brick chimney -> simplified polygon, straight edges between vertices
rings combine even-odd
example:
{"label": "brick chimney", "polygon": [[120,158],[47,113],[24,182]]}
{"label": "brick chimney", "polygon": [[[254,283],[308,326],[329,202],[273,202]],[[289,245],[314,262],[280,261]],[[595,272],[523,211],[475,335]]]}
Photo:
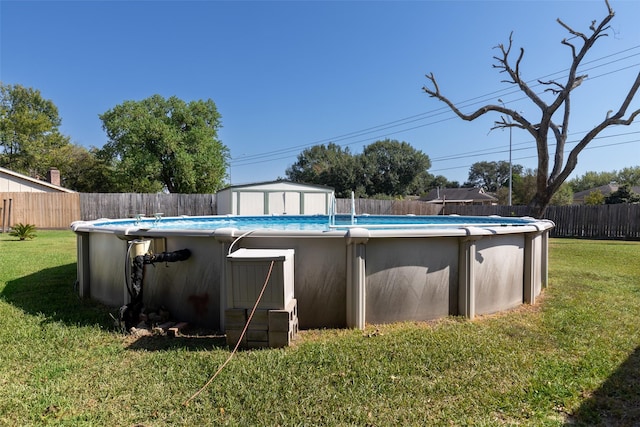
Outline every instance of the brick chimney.
{"label": "brick chimney", "polygon": [[60,172],[58,169],[54,168],[50,168],[47,174],[47,181],[52,184],[58,186],[60,186]]}

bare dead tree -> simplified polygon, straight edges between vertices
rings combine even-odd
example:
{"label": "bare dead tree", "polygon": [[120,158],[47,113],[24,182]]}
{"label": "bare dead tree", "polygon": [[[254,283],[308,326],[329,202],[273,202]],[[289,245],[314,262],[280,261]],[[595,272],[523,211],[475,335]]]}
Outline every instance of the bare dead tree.
{"label": "bare dead tree", "polygon": [[[640,113],[640,108],[627,114],[629,106],[640,86],[640,72],[617,110],[614,114],[609,114],[589,131],[582,138],[570,152],[565,162],[565,145],[567,140],[571,107],[571,92],[575,89],[586,79],[588,75],[576,75],[582,60],[598,39],[608,35],[609,23],[615,15],[608,0],[604,0],[609,13],[598,23],[594,19],[589,27],[591,34],[587,35],[575,30],[558,18],[557,22],[571,34],[572,38],[582,42],[580,47],[564,38],[561,43],[571,49],[572,60],[568,75],[564,83],[554,80],[537,82],[546,87],[545,92],[551,93],[555,97],[550,104],[546,102],[521,78],[520,66],[525,51],[521,47],[514,65],[509,62],[513,43],[511,34],[507,45],[501,44],[495,47],[501,53],[493,58],[497,61],[493,66],[509,76],[504,82],[517,86],[541,111],[541,118],[539,122],[531,122],[514,110],[501,105],[486,105],[469,114],[465,114],[457,108],[455,104],[442,94],[433,73],[426,75],[432,87],[424,86],[423,90],[430,96],[442,101],[460,118],[467,121],[472,121],[489,112],[497,112],[503,115],[493,128],[520,128],[530,133],[536,141],[538,162],[536,182],[536,193],[529,205],[536,217],[543,217],[553,195],[576,167],[579,153],[601,132],[609,126],[618,125],[630,125]],[[549,172],[550,163],[549,140],[550,135],[554,138],[556,144],[553,161],[553,169]],[[554,117],[561,117],[561,122],[554,121]],[[507,121],[504,115],[508,116],[513,120]]]}

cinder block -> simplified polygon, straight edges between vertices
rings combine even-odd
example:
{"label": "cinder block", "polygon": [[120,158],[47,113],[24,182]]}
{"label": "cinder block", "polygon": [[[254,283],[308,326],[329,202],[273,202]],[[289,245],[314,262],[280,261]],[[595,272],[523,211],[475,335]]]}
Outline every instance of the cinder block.
{"label": "cinder block", "polygon": [[247,319],[247,309],[230,308],[225,310],[225,329],[237,329],[241,330],[245,327]]}
{"label": "cinder block", "polygon": [[268,343],[269,339],[269,332],[266,330],[253,330],[249,329],[246,333],[246,338],[248,342],[253,341],[263,341]]}
{"label": "cinder block", "polygon": [[280,348],[284,347],[289,346],[294,338],[293,331],[287,332],[269,332],[269,347],[274,348]]}
{"label": "cinder block", "polygon": [[[269,310],[256,310],[253,316],[249,325],[249,329],[254,330],[261,330],[265,331],[269,329]],[[250,314],[250,310],[248,310],[248,315]]]}
{"label": "cinder block", "polygon": [[[256,310],[246,331],[245,335],[240,343],[241,348],[279,348],[288,346],[298,333],[297,300],[291,299],[284,309],[264,309]],[[227,344],[231,347],[235,347],[248,319],[251,309],[232,308],[225,310],[226,332]]]}
{"label": "cinder block", "polygon": [[[239,339],[242,333],[242,329],[226,329],[226,342],[229,347],[234,348],[238,342]],[[240,344],[240,347],[247,347],[247,338],[245,334]]]}
{"label": "cinder block", "polygon": [[290,323],[295,319],[297,319],[297,300],[292,299],[284,310],[269,310],[269,331],[280,332],[286,332],[290,330]]}

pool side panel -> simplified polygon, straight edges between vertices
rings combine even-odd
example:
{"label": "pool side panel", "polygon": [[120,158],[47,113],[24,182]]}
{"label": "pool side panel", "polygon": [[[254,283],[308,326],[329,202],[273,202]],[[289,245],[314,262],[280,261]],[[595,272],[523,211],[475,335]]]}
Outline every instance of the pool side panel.
{"label": "pool side panel", "polygon": [[366,268],[367,282],[366,319],[368,323],[386,323],[398,321],[416,321],[429,320],[449,315],[457,303],[458,265],[458,238],[381,238],[370,239],[366,246]]}
{"label": "pool side panel", "polygon": [[144,303],[146,307],[152,310],[163,306],[167,308],[174,319],[188,322],[215,329],[219,329],[220,317],[221,276],[222,272],[221,265],[223,245],[212,238],[200,237],[184,237],[174,236],[166,239],[166,251],[170,252],[182,249],[188,249],[192,252],[190,258],[184,261],[169,263],[160,263],[145,266],[144,289]]}
{"label": "pool side panel", "polygon": [[475,315],[488,314],[519,306],[523,301],[524,251],[524,234],[512,234],[510,235],[486,236],[476,241],[475,272]]}
{"label": "pool side panel", "polygon": [[92,298],[104,304],[112,306],[120,306],[124,304],[124,271],[127,243],[113,234],[97,233],[91,233],[88,246],[89,254],[89,292]]}

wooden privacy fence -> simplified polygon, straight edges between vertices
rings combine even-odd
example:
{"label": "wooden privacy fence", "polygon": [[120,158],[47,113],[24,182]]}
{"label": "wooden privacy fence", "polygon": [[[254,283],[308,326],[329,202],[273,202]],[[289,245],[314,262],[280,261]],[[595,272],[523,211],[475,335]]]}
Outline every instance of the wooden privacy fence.
{"label": "wooden privacy fence", "polygon": [[0,193],[0,225],[1,231],[8,231],[11,226],[18,223],[29,224],[34,224],[39,228],[48,228],[59,229],[68,228],[71,222],[81,218],[80,207],[80,193],[26,193],[11,192],[9,193]]}
{"label": "wooden privacy fence", "polygon": [[216,198],[215,194],[151,194],[129,193],[82,193],[80,197],[80,211],[82,220],[93,220],[103,218],[131,218],[138,214],[142,214],[151,217],[156,213],[161,213],[165,216],[175,216],[188,215],[192,216],[209,215],[215,215],[217,211]]}
{"label": "wooden privacy fence", "polygon": [[[402,215],[406,214],[423,215],[439,215],[442,209],[441,205],[432,204],[424,202],[407,200],[387,200],[365,199],[355,199],[355,210],[357,214],[361,214],[365,213],[373,215]],[[351,213],[352,207],[352,199],[336,199],[336,212],[341,213]]]}
{"label": "wooden privacy fence", "polygon": [[620,204],[613,205],[591,206],[575,206],[553,207],[549,208],[545,216],[554,221],[556,226],[551,236],[565,237],[619,239],[640,240],[640,205]]}
{"label": "wooden privacy fence", "polygon": [[[42,229],[67,229],[73,221],[106,218],[130,218],[138,214],[149,216],[159,212],[166,216],[197,215],[213,215],[217,213],[216,195],[212,194],[148,194],[126,193],[0,193],[0,227],[4,218],[4,231],[8,231],[10,225],[22,222],[33,224]],[[640,240],[640,205],[617,204],[613,205],[587,206],[580,205],[568,206],[552,206],[548,208],[545,217],[557,224],[551,233],[551,237],[565,237]],[[531,211],[525,206],[444,205],[415,201],[356,199],[354,203],[356,214],[389,215],[432,215],[449,214],[472,215],[529,216]],[[351,199],[336,199],[336,211],[340,213],[351,213],[352,203]],[[12,214],[9,219],[9,206]]]}

